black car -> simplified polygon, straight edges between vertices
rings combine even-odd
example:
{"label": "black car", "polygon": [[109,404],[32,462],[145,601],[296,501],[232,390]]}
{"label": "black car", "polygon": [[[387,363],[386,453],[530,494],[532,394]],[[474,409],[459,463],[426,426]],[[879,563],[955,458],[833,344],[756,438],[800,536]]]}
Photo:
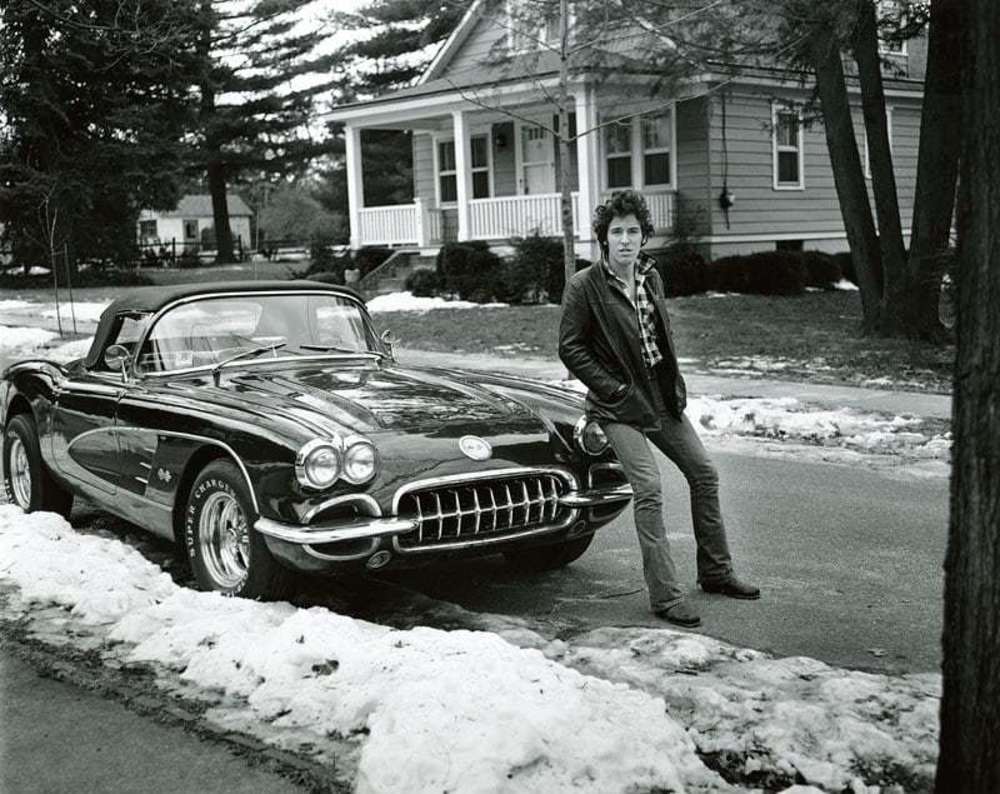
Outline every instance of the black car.
{"label": "black car", "polygon": [[184,547],[200,587],[251,597],[277,597],[290,591],[296,571],[372,570],[455,554],[503,553],[510,562],[535,571],[558,567],[582,555],[597,529],[620,513],[632,494],[599,426],[584,419],[582,399],[561,389],[509,376],[398,365],[387,334],[379,338],[362,300],[350,289],[306,281],[218,283],[137,289],[113,302],[103,313],[88,356],[66,365],[36,359],[10,365],[0,382],[0,422],[3,428],[4,485],[8,498],[26,511],[49,510],[68,515],[75,494]]}

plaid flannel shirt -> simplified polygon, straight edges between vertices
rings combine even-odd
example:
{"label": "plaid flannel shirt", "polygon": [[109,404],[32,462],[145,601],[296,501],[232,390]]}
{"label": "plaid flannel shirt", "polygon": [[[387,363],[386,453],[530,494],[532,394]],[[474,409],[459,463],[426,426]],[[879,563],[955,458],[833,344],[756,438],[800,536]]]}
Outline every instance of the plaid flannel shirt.
{"label": "plaid flannel shirt", "polygon": [[[636,300],[635,307],[640,340],[640,345],[646,367],[651,368],[664,360],[658,346],[654,307],[645,286],[646,277],[655,263],[651,257],[640,256],[636,263],[634,271]],[[611,284],[616,288],[632,303],[629,285],[613,271],[608,261],[604,259],[603,265]]]}

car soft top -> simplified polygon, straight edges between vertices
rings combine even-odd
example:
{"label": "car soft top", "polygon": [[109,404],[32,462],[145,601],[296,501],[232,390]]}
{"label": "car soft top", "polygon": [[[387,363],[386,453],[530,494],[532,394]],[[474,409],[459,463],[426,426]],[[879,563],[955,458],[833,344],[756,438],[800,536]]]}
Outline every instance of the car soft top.
{"label": "car soft top", "polygon": [[177,300],[221,293],[233,293],[323,291],[350,296],[362,300],[357,292],[349,287],[307,280],[245,280],[237,281],[195,283],[166,286],[137,287],[117,298],[103,311],[91,346],[85,360],[86,367],[91,368],[97,364],[113,330],[115,318],[122,313],[154,313]]}

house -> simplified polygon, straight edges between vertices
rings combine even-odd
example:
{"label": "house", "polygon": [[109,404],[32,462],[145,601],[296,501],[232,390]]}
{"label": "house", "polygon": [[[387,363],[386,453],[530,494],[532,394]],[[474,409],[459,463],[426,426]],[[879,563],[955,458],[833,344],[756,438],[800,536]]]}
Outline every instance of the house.
{"label": "house", "polygon": [[[185,194],[175,209],[167,211],[141,210],[137,227],[137,235],[140,247],[165,245],[172,248],[179,255],[187,250],[196,253],[203,247],[214,248],[214,236],[210,233],[214,226],[214,220],[211,196],[207,194]],[[226,195],[234,247],[238,249],[251,247],[250,219],[253,213],[239,195]]]}
{"label": "house", "polygon": [[[568,155],[578,255],[590,258],[596,253],[588,218],[608,192],[630,186],[644,191],[658,228],[650,247],[662,246],[675,234],[694,240],[710,257],[773,248],[847,249],[822,121],[803,118],[802,106],[812,91],[797,75],[777,68],[746,68],[735,77],[726,69],[709,67],[666,96],[655,89],[660,76],[629,56],[638,42],[626,35],[610,36],[599,67],[576,66],[568,81],[571,135],[579,133]],[[560,166],[551,98],[560,89],[557,55],[544,49],[529,58],[497,59],[498,50],[518,56],[526,46],[507,16],[514,1],[476,0],[416,85],[383,96],[333,109],[332,119],[344,122],[352,249],[367,245],[406,246],[432,255],[444,241],[482,239],[501,246],[514,234],[560,235]],[[904,228],[912,212],[927,39],[919,38],[882,53],[894,63],[885,76],[890,132]],[[364,203],[362,131],[372,128],[412,131],[414,201],[405,205],[369,206]],[[848,78],[859,147],[866,148],[859,88]],[[554,31],[543,25],[535,37],[554,42]],[[608,63],[622,67],[608,77]]]}

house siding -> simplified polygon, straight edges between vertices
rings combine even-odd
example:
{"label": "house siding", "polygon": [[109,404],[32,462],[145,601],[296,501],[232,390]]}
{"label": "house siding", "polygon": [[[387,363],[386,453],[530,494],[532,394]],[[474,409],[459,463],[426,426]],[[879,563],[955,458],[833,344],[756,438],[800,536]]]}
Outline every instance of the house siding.
{"label": "house siding", "polygon": [[[804,190],[775,190],[773,184],[773,159],[771,129],[771,103],[776,94],[774,88],[738,88],[713,96],[709,128],[710,166],[711,181],[709,195],[718,196],[725,186],[735,195],[735,203],[729,212],[729,227],[717,201],[711,201],[711,228],[714,235],[776,234],[827,232],[838,234],[843,232],[841,217],[827,152],[823,124],[817,120],[805,125],[802,136]],[[801,103],[808,97],[804,91],[783,91],[782,98]],[[725,101],[725,137],[723,133],[723,101]]]}
{"label": "house siding", "polygon": [[507,38],[507,29],[497,21],[497,10],[487,10],[481,17],[469,35],[442,72],[438,76],[442,78],[456,75],[466,70],[481,68],[482,64],[496,58],[498,54],[496,45]]}
{"label": "house siding", "polygon": [[708,101],[704,96],[680,101],[676,105],[677,187],[674,210],[675,232],[694,235],[707,233],[711,211],[710,170],[708,135]]}
{"label": "house siding", "polygon": [[[499,197],[516,195],[517,190],[515,126],[512,122],[504,122],[492,125],[493,167],[493,177],[494,195]],[[504,146],[500,147],[497,143],[501,138],[504,142]]]}
{"label": "house siding", "polygon": [[433,206],[436,201],[433,148],[434,144],[433,136],[429,134],[414,134],[412,137],[414,197],[424,200],[429,206]]}

